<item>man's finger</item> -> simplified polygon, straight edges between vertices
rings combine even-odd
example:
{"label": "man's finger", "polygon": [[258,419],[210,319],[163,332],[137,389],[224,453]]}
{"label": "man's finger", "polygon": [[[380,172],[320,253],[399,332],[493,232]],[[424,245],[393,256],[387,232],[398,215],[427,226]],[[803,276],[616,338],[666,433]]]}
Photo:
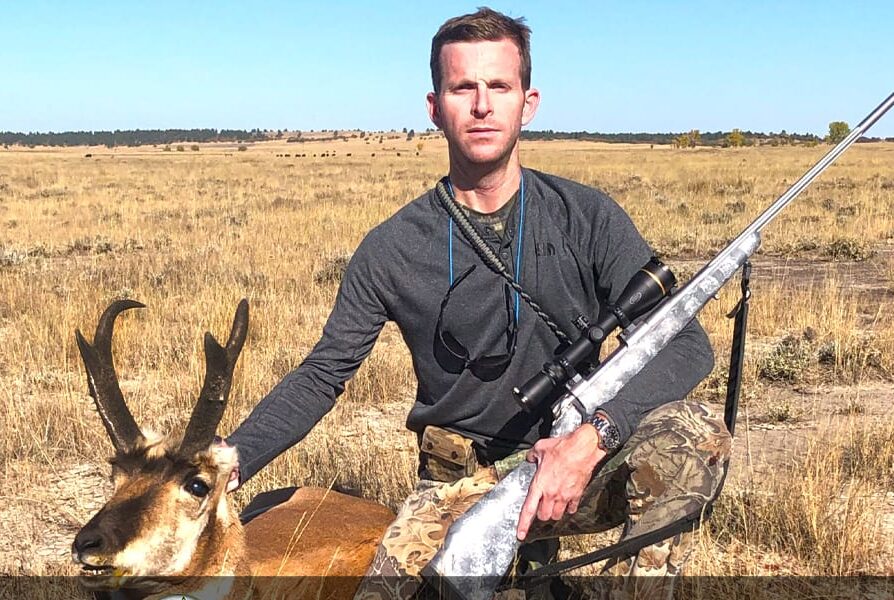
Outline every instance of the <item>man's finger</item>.
{"label": "man's finger", "polygon": [[539,489],[532,483],[529,489],[528,494],[520,514],[517,530],[517,538],[522,542],[525,538],[529,528],[537,511],[541,496]]}
{"label": "man's finger", "polygon": [[552,509],[551,513],[549,518],[554,521],[557,521],[564,517],[566,510],[567,505],[560,501],[554,503]]}
{"label": "man's finger", "polygon": [[240,484],[240,473],[237,467],[231,471],[227,484],[226,489],[226,493],[230,493],[234,491],[239,488]]}
{"label": "man's finger", "polygon": [[542,521],[546,521],[552,519],[553,510],[556,502],[548,498],[542,497],[541,498],[537,512],[537,518]]}
{"label": "man's finger", "polygon": [[567,511],[568,514],[574,514],[578,511],[580,499],[570,501],[568,504]]}

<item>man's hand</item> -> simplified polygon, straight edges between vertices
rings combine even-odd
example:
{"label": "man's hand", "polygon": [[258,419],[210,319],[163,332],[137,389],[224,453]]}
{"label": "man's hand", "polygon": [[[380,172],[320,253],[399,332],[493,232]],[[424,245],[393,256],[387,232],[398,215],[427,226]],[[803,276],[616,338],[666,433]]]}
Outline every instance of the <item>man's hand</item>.
{"label": "man's hand", "polygon": [[538,441],[526,456],[527,461],[539,463],[521,512],[517,530],[517,539],[524,540],[535,516],[540,520],[559,520],[566,514],[574,514],[577,510],[583,492],[596,466],[606,454],[598,445],[598,433],[593,425],[585,424],[570,434]]}
{"label": "man's hand", "polygon": [[238,461],[238,456],[235,452],[234,447],[229,445],[224,439],[219,436],[215,436],[212,446],[222,449],[229,449],[233,452],[231,458],[233,465],[228,478],[226,489],[226,493],[231,493],[240,487],[241,483],[240,478],[240,473]]}

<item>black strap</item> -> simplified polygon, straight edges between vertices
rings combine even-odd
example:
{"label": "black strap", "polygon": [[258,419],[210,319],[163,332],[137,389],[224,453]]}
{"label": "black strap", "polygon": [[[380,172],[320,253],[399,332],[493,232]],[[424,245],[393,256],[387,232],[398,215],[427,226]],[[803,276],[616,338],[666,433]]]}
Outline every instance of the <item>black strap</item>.
{"label": "black strap", "polygon": [[[608,559],[618,562],[636,554],[644,547],[655,544],[684,532],[697,529],[703,520],[709,517],[713,510],[714,503],[720,495],[728,473],[729,460],[723,462],[723,472],[714,494],[700,510],[690,513],[671,523],[640,535],[625,539],[609,546],[577,557],[542,566],[518,578],[524,587],[535,585],[546,578],[582,566]],[[741,284],[741,297],[736,305],[726,317],[735,319],[724,413],[724,421],[731,435],[734,434],[738,404],[741,392],[749,302],[751,297],[750,285],[751,263],[747,260],[743,266]]]}
{"label": "black strap", "polygon": [[724,417],[725,423],[731,435],[734,435],[739,398],[741,392],[742,376],[744,365],[747,322],[749,311],[749,302],[751,297],[750,282],[752,266],[750,262],[746,261],[743,266],[741,281],[741,296],[737,304],[726,318],[735,318],[733,333]]}
{"label": "black strap", "polygon": [[543,579],[582,566],[608,559],[618,562],[639,552],[642,548],[661,542],[682,532],[697,528],[701,520],[710,516],[713,509],[713,502],[709,502],[698,512],[686,515],[671,523],[640,535],[628,538],[604,548],[576,557],[562,561],[545,565],[519,577],[518,580],[525,586],[534,585]]}

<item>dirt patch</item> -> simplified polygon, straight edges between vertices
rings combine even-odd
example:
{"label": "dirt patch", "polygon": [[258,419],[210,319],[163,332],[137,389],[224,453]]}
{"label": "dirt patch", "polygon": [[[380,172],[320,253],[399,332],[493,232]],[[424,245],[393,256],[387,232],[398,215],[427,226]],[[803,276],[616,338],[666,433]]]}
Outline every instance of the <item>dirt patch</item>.
{"label": "dirt patch", "polygon": [[[779,468],[791,465],[802,455],[808,441],[820,435],[834,435],[836,431],[846,426],[861,429],[872,428],[890,416],[890,410],[894,402],[894,389],[884,383],[877,382],[853,387],[841,386],[806,386],[797,388],[769,387],[745,405],[740,407],[728,483],[733,485],[751,482]],[[780,421],[781,407],[785,407],[788,416]]]}
{"label": "dirt patch", "polygon": [[[795,258],[762,254],[752,257],[752,287],[758,281],[783,281],[797,289],[816,288],[831,280],[841,288],[860,292],[867,304],[867,309],[882,303],[894,301],[894,283],[891,279],[890,269],[894,262],[894,245],[881,245],[874,247],[875,254],[871,259],[860,261],[841,261]],[[674,270],[680,285],[684,284],[700,269],[706,264],[708,260],[683,257],[669,257],[666,261]],[[739,279],[737,274],[729,285],[736,285]]]}
{"label": "dirt patch", "polygon": [[0,505],[0,539],[13,542],[0,544],[0,573],[16,575],[76,574],[77,570],[70,561],[71,545],[77,532],[102,505],[112,490],[107,473],[108,467],[81,463],[66,465],[54,470],[32,464],[10,464],[6,474],[7,481],[15,481],[16,485],[3,485],[2,501]]}

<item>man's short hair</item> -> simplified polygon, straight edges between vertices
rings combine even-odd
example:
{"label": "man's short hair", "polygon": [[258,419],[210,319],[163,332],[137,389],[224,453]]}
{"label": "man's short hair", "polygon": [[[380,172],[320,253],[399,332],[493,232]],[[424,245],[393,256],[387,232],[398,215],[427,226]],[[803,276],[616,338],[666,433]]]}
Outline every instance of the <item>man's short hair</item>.
{"label": "man's short hair", "polygon": [[521,67],[520,72],[523,89],[527,91],[530,87],[531,71],[530,42],[531,29],[524,23],[525,19],[521,17],[514,19],[487,7],[480,7],[477,12],[452,18],[445,22],[432,39],[430,65],[433,87],[436,93],[440,92],[442,72],[440,58],[441,50],[444,45],[455,42],[490,41],[508,39],[515,43],[519,51]]}

